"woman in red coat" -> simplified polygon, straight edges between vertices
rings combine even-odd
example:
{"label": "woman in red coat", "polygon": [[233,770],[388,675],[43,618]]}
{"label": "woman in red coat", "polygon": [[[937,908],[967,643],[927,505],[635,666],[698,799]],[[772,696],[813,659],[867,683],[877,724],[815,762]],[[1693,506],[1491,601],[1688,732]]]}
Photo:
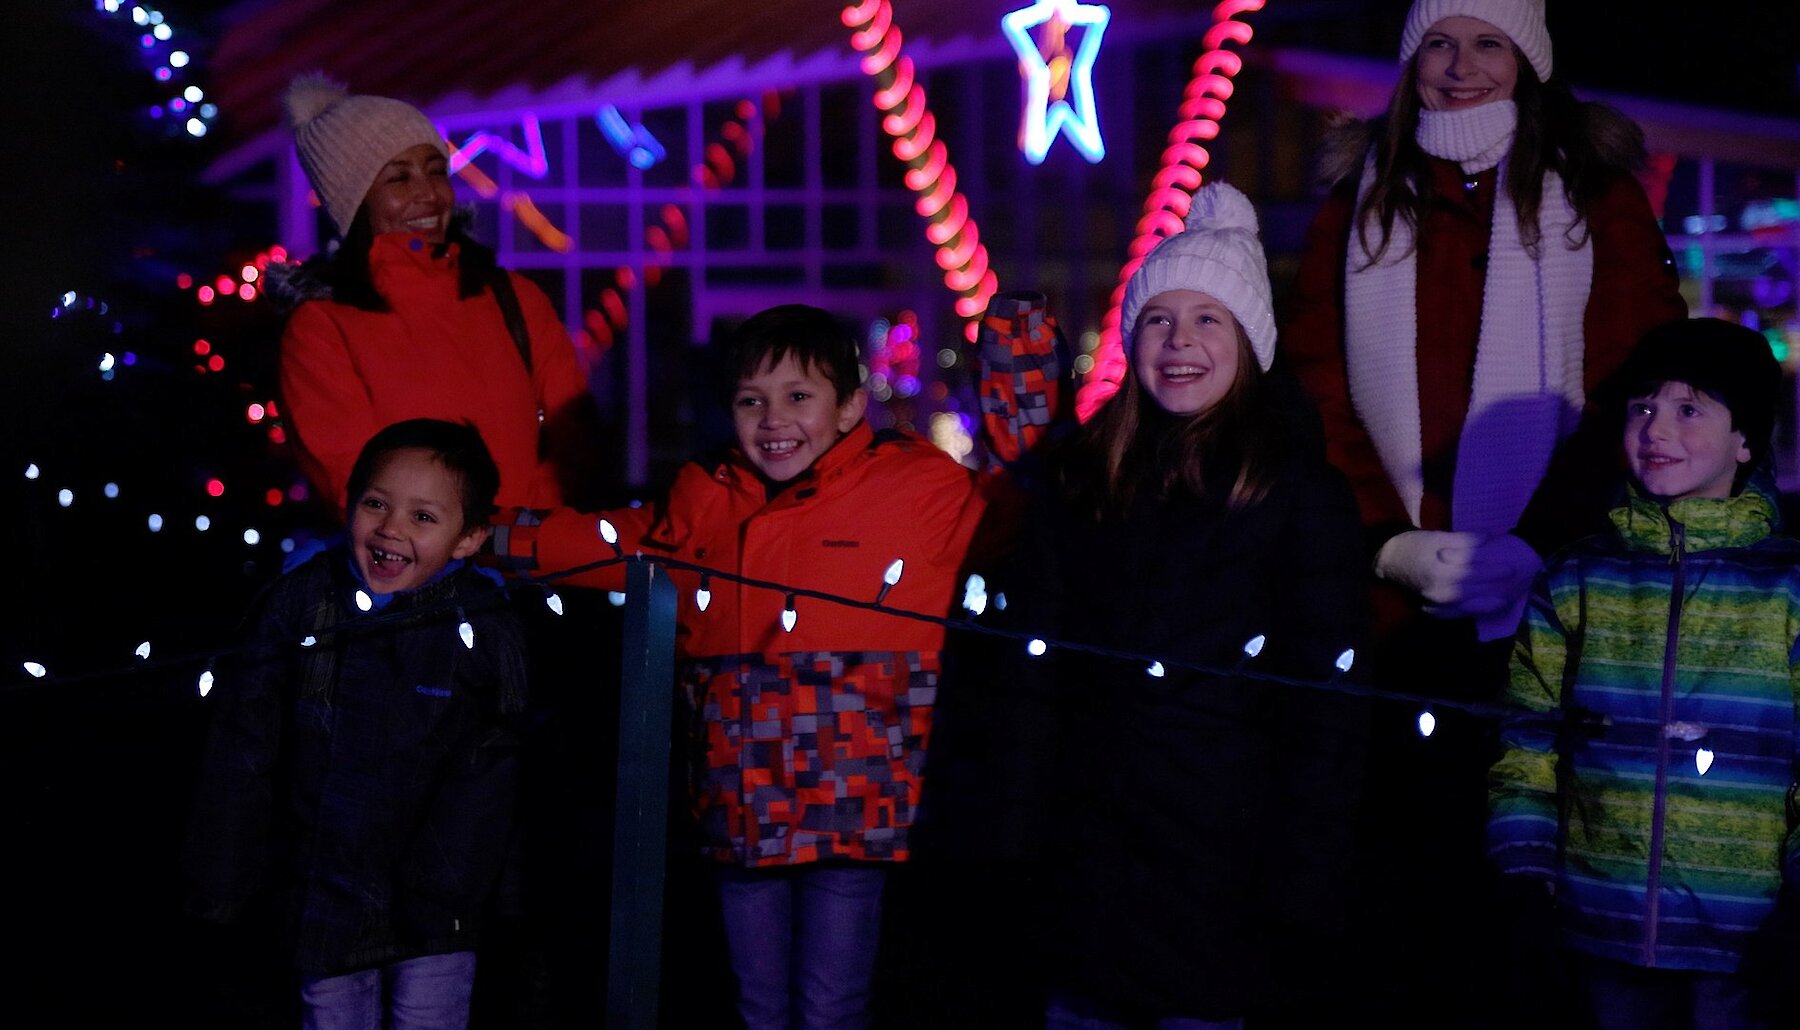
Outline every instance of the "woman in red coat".
{"label": "woman in red coat", "polygon": [[[1686,314],[1669,248],[1632,171],[1643,156],[1641,130],[1613,110],[1577,100],[1554,71],[1542,0],[1415,0],[1403,31],[1400,80],[1384,115],[1339,133],[1326,157],[1334,187],[1309,232],[1284,349],[1320,409],[1330,458],[1351,480],[1373,557],[1377,643],[1374,673],[1380,686],[1441,696],[1490,699],[1503,682],[1507,650],[1542,555],[1566,542],[1587,515],[1566,483],[1599,482],[1606,468],[1574,446],[1558,447],[1575,435],[1590,390],[1613,373],[1644,330]],[[1431,948],[1418,961],[1482,960],[1474,950],[1441,947],[1429,934],[1493,935],[1460,899],[1480,895],[1482,782],[1489,728],[1450,724],[1429,742],[1411,732],[1410,712],[1379,721],[1396,739],[1376,742],[1364,831],[1372,905],[1402,901],[1383,917],[1397,948]],[[1395,998],[1428,997],[1437,972],[1413,980],[1390,973]],[[1390,968],[1408,969],[1403,951],[1386,953]]]}
{"label": "woman in red coat", "polygon": [[542,291],[525,279],[496,267],[492,250],[470,239],[452,216],[453,198],[443,137],[412,105],[387,97],[352,95],[323,76],[301,76],[284,97],[302,166],[343,241],[329,255],[274,276],[286,299],[300,302],[286,323],[278,365],[283,414],[300,467],[331,511],[343,511],[343,483],[362,444],[381,426],[418,416],[475,423],[501,468],[500,505],[556,506],[574,489],[590,487],[593,426],[588,385],[568,335]]}

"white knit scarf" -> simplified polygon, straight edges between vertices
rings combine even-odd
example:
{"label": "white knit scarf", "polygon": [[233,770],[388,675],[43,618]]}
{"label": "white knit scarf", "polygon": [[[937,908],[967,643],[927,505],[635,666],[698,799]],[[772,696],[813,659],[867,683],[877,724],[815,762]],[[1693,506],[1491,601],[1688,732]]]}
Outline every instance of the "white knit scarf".
{"label": "white knit scarf", "polygon": [[[1583,227],[1580,246],[1571,246],[1569,231],[1577,219],[1556,173],[1546,171],[1539,213],[1540,243],[1535,257],[1520,242],[1515,208],[1504,186],[1505,156],[1511,145],[1516,114],[1511,102],[1498,102],[1458,112],[1429,112],[1416,139],[1429,154],[1465,163],[1465,171],[1496,167],[1497,182],[1470,404],[1459,445],[1453,483],[1452,530],[1501,533],[1513,529],[1546,470],[1555,444],[1573,430],[1583,404],[1583,319],[1592,279],[1592,250]],[[1418,526],[1423,492],[1421,426],[1417,357],[1416,254],[1411,227],[1397,217],[1383,260],[1370,266],[1353,227],[1348,251],[1345,298],[1346,363],[1352,401],[1413,524]],[[1359,209],[1375,179],[1373,150],[1366,158],[1358,199]],[[1378,239],[1378,225],[1370,224],[1371,239]]]}

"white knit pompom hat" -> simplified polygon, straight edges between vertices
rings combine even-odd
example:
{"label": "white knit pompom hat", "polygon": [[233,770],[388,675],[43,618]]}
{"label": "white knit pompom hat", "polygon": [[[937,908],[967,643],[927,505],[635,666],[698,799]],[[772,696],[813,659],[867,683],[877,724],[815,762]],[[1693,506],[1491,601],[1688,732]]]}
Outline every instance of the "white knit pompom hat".
{"label": "white knit pompom hat", "polygon": [[1218,180],[1202,187],[1194,196],[1181,233],[1165,238],[1153,249],[1128,281],[1121,312],[1124,348],[1129,354],[1134,341],[1137,319],[1146,303],[1161,293],[1173,290],[1191,290],[1208,294],[1226,306],[1244,328],[1261,369],[1268,370],[1273,359],[1277,335],[1266,258],[1258,232],[1258,220],[1252,203],[1239,189]]}
{"label": "white knit pompom hat", "polygon": [[1411,59],[1420,46],[1426,32],[1436,23],[1446,18],[1460,16],[1474,18],[1492,25],[1504,32],[1526,57],[1540,81],[1548,81],[1552,72],[1552,45],[1546,23],[1544,0],[1415,0],[1408,15],[1402,35],[1400,58],[1402,64]]}
{"label": "white knit pompom hat", "polygon": [[383,167],[405,150],[426,143],[446,154],[442,136],[424,114],[408,103],[387,97],[349,94],[345,86],[320,73],[307,73],[294,78],[282,99],[293,130],[299,159],[318,198],[342,236],[346,232]]}

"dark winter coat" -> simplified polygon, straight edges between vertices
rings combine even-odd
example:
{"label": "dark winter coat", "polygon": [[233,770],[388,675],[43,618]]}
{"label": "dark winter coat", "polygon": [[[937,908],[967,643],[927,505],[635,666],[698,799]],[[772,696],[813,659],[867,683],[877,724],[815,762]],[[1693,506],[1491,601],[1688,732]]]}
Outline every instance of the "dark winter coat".
{"label": "dark winter coat", "polygon": [[[498,589],[473,567],[462,567],[369,613],[353,600],[361,584],[341,546],[317,556],[278,580],[261,601],[239,661],[222,670],[208,700],[213,708],[186,854],[193,911],[218,922],[233,920],[263,890],[276,890],[290,920],[294,962],[306,975],[332,975],[419,955],[466,950],[502,870],[512,826],[518,746],[508,722],[525,704],[525,663],[520,628],[512,611],[494,603]],[[474,629],[472,648],[458,638],[461,617]]]}
{"label": "dark winter coat", "polygon": [[[1051,637],[1162,658],[1164,675],[1151,674],[1147,663],[1056,649],[1040,660],[1024,655],[993,689],[1015,692],[1016,715],[1000,744],[1014,789],[1019,767],[1043,770],[1037,800],[1038,851],[1045,870],[1051,987],[1141,1016],[1225,1018],[1243,1015],[1268,996],[1280,958],[1297,977],[1309,976],[1308,948],[1341,929],[1342,884],[1367,727],[1365,707],[1356,697],[1251,678],[1234,669],[1321,680],[1335,676],[1334,661],[1364,633],[1363,562],[1355,504],[1342,477],[1319,459],[1289,458],[1266,499],[1236,513],[1211,503],[1143,501],[1126,517],[1100,524],[1052,499],[1039,503],[1030,516],[1006,590],[1011,624]],[[1246,660],[1244,645],[1257,635],[1267,638],[1260,656]],[[1017,810],[998,810],[991,824],[1019,826]],[[1183,670],[1176,661],[1224,670],[1218,674]]]}

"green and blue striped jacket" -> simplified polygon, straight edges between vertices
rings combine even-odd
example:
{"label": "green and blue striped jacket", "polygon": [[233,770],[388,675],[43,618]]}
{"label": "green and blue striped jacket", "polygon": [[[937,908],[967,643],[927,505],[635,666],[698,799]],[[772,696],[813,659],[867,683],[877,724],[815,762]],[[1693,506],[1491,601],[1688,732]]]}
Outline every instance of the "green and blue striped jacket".
{"label": "green and blue striped jacket", "polygon": [[1503,729],[1504,754],[1490,772],[1489,854],[1502,872],[1553,880],[1569,945],[1584,953],[1648,967],[1728,972],[1735,969],[1749,937],[1772,911],[1784,872],[1800,873],[1788,810],[1795,776],[1800,695],[1800,541],[1771,535],[1779,519],[1769,484],[1761,476],[1732,499],[1680,499],[1667,507],[1635,494],[1611,515],[1617,534],[1586,540],[1552,562],[1539,584],[1514,650],[1508,700],[1519,712]]}

